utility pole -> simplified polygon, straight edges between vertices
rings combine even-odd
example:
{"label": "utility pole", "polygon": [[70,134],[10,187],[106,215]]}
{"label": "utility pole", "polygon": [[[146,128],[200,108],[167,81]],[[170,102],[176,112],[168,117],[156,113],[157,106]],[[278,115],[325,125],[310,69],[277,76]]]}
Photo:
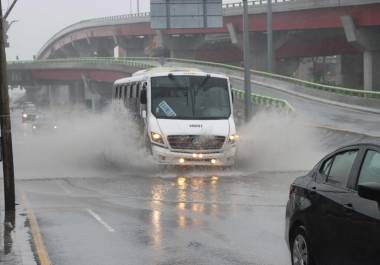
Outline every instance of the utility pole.
{"label": "utility pole", "polygon": [[272,9],[272,0],[267,0],[267,71],[271,73],[273,72],[274,61],[273,42],[273,28]]}
{"label": "utility pole", "polygon": [[243,46],[244,60],[244,80],[245,94],[244,98],[245,104],[245,121],[248,123],[252,115],[251,89],[251,73],[250,71],[251,69],[250,42],[248,24],[248,5],[247,0],[243,0],[243,10],[244,8],[243,17],[243,36],[244,42]]}
{"label": "utility pole", "polygon": [[5,210],[7,212],[11,212],[15,211],[15,190],[14,175],[13,156],[12,145],[11,126],[9,105],[8,84],[7,80],[6,59],[4,39],[4,23],[5,19],[3,18],[1,0],[0,3],[0,15],[1,19],[0,28],[0,96],[0,118],[1,138],[3,165],[4,188]]}

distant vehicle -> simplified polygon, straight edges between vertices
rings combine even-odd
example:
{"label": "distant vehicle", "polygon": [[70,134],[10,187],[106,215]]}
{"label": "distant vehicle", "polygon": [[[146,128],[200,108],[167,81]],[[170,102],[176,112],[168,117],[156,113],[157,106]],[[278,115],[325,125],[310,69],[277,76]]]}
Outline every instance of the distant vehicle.
{"label": "distant vehicle", "polygon": [[142,129],[145,140],[155,159],[159,164],[176,165],[211,165],[230,166],[234,164],[236,152],[236,143],[239,137],[236,132],[235,124],[233,116],[232,95],[229,79],[223,75],[206,73],[197,69],[185,68],[178,69],[174,68],[154,68],[137,72],[131,77],[115,81],[113,91],[113,104],[122,103],[136,119]]}
{"label": "distant vehicle", "polygon": [[336,265],[380,265],[380,143],[353,145],[341,148],[327,156],[318,163],[310,173],[303,177],[298,178],[291,186],[286,212],[286,240],[290,248],[292,260],[292,264],[319,265],[331,264]]}
{"label": "distant vehicle", "polygon": [[35,119],[32,123],[32,129],[34,133],[48,132],[52,132],[57,130],[58,129],[58,125],[57,122],[52,116],[45,113],[38,112],[36,115]]}
{"label": "distant vehicle", "polygon": [[35,120],[37,115],[37,110],[35,105],[31,102],[24,102],[22,105],[22,114],[21,112],[22,118],[22,122],[31,122]]}

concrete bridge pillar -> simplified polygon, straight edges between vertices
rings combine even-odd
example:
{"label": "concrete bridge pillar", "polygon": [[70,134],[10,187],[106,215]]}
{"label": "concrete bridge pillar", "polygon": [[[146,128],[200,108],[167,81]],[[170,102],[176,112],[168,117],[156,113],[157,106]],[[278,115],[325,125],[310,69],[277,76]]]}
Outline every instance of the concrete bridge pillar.
{"label": "concrete bridge pillar", "polygon": [[49,102],[51,107],[62,106],[71,104],[70,103],[70,89],[69,85],[60,84],[56,84],[54,85],[50,85],[49,88]]}
{"label": "concrete bridge pillar", "polygon": [[360,28],[355,25],[354,19],[350,16],[342,16],[341,21],[343,26],[347,41],[362,51],[362,62],[363,80],[362,87],[366,90],[378,90],[380,83],[380,76],[375,74],[374,70],[380,63],[380,32],[378,29]]}
{"label": "concrete bridge pillar", "polygon": [[364,51],[363,56],[363,63],[364,85],[364,89],[369,91],[374,90],[380,91],[380,78],[378,74],[376,74],[376,69],[379,69],[380,65],[380,52],[376,51]]}
{"label": "concrete bridge pillar", "polygon": [[70,103],[75,105],[78,104],[84,104],[85,102],[85,93],[83,84],[79,81],[77,81],[70,85],[69,89],[69,93]]}

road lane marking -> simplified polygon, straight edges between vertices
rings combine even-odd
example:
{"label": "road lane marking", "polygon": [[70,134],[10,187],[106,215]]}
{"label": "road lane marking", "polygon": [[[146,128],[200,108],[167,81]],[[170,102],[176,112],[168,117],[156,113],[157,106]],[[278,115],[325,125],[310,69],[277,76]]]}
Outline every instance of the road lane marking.
{"label": "road lane marking", "polygon": [[67,194],[72,194],[72,192],[64,186],[64,185],[61,180],[57,180],[56,182],[59,187]]}
{"label": "road lane marking", "polygon": [[28,218],[31,230],[33,242],[36,250],[40,265],[52,265],[52,263],[50,259],[45,245],[38,225],[37,220],[32,209],[31,208],[25,192],[23,192],[22,195],[22,204],[25,209],[26,209],[27,213],[27,218]]}
{"label": "road lane marking", "polygon": [[110,232],[115,232],[115,231],[111,226],[101,219],[101,217],[92,210],[93,209],[87,208],[87,212],[93,217],[101,224]]}

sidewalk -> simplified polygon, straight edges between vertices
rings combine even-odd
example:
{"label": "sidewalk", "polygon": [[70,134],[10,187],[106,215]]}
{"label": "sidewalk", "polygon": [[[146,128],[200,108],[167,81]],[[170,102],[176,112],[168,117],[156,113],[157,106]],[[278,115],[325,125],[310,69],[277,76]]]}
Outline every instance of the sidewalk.
{"label": "sidewalk", "polygon": [[4,199],[3,184],[2,186],[3,179],[0,178],[1,185],[0,186],[0,265],[37,265],[36,259],[33,253],[31,243],[32,241],[28,222],[25,211],[22,206],[18,205],[15,213],[5,214],[4,209]]}

